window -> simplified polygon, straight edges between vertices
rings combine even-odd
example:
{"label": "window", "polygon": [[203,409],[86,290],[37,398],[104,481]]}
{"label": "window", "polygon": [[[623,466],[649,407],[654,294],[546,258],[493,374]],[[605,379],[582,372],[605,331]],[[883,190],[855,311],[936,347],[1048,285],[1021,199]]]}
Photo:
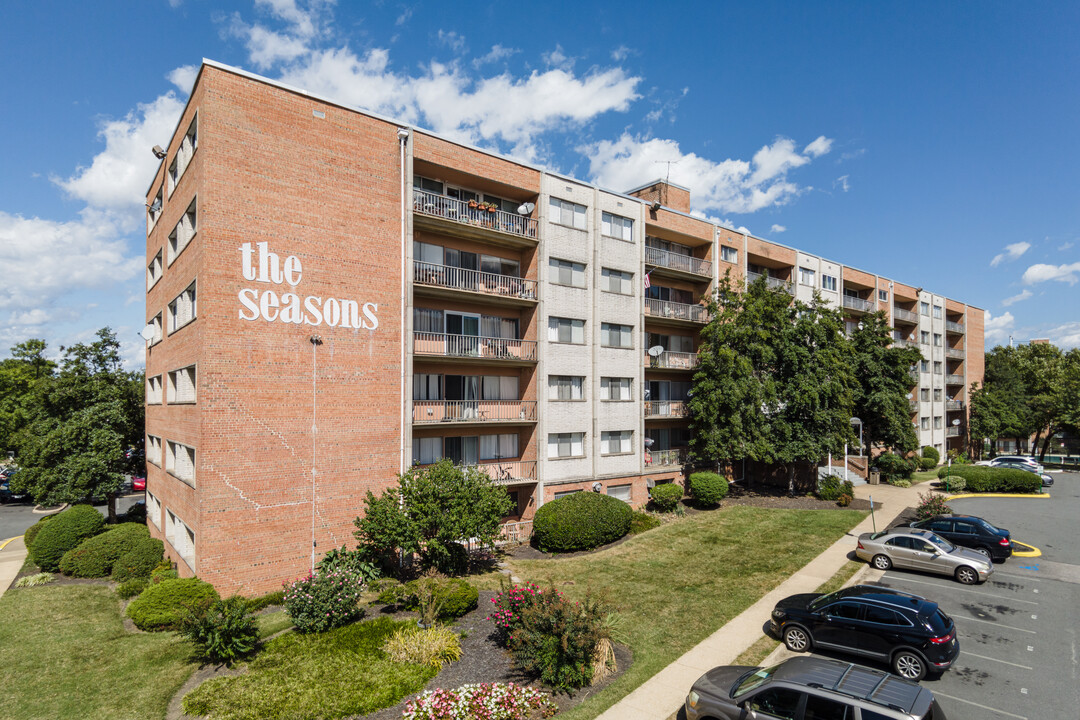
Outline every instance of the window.
{"label": "window", "polygon": [[584,452],[583,445],[584,433],[553,433],[548,435],[548,458],[554,459],[559,458],[584,457]]}
{"label": "window", "polygon": [[148,234],[155,226],[163,211],[163,188],[159,188],[154,199],[147,208],[148,222]]}
{"label": "window", "polygon": [[427,465],[437,462],[443,455],[442,440],[444,439],[440,437],[430,437],[426,438],[418,438],[414,439],[413,448],[413,461],[418,464]]}
{"label": "window", "polygon": [[146,491],[146,506],[148,519],[160,530],[161,528],[161,503],[155,496]]}
{"label": "window", "polygon": [[196,403],[196,368],[194,364],[168,373],[167,401],[171,404],[190,403]]}
{"label": "window", "polygon": [[194,570],[195,566],[195,536],[192,530],[170,510],[166,510],[165,537],[184,561]]}
{"label": "window", "polygon": [[601,377],[601,400],[606,401],[628,401],[632,400],[631,392],[632,384],[632,378]]}
{"label": "window", "polygon": [[726,262],[732,263],[734,264],[738,262],[738,251],[734,248],[726,246],[721,246],[721,259]]}
{"label": "window", "polygon": [[941,429],[942,427],[942,417],[940,416],[935,416],[934,419],[934,429]]}
{"label": "window", "polygon": [[930,345],[930,333],[927,331],[920,331],[920,343],[923,345]]}
{"label": "window", "polygon": [[[807,720],[852,720],[854,716],[852,711],[845,705],[839,702],[808,693],[803,718]],[[867,718],[866,711],[863,709],[863,719]]]}
{"label": "window", "polygon": [[168,305],[168,327],[171,334],[196,319],[196,284],[194,280],[181,294]]}
{"label": "window", "polygon": [[515,458],[519,455],[518,444],[519,437],[517,433],[508,433],[493,435],[479,435],[479,460],[494,460],[510,458]]}
{"label": "window", "polygon": [[146,278],[147,284],[147,290],[150,290],[162,276],[162,252],[160,249],[147,267],[147,274]]}
{"label": "window", "polygon": [[414,175],[413,187],[425,191],[442,195],[444,192],[444,186],[442,182],[437,180],[431,179],[416,175]]}
{"label": "window", "polygon": [[782,718],[786,720],[794,720],[797,716],[798,707],[803,694],[798,691],[785,688],[770,688],[758,693],[748,700],[745,707],[749,710],[757,711],[764,714],[770,718]]}
{"label": "window", "polygon": [[559,492],[554,493],[554,499],[557,500],[574,494],[583,491],[579,490],[572,490]]}
{"label": "window", "polygon": [[837,277],[828,275],[822,275],[822,289],[835,292],[837,289]]}
{"label": "window", "polygon": [[161,467],[162,457],[162,447],[161,438],[153,435],[147,435],[145,449],[146,459],[157,467]]}
{"label": "window", "polygon": [[929,316],[930,312],[930,308],[929,303],[925,302],[920,302],[920,311],[921,315],[925,316]]}
{"label": "window", "polygon": [[607,495],[623,501],[630,505],[632,501],[632,484],[623,484],[625,485],[609,486],[607,489]]}
{"label": "window", "polygon": [[920,426],[921,430],[930,430],[930,417],[921,417],[920,422]]}
{"label": "window", "polygon": [[576,376],[564,376],[554,375],[548,377],[548,385],[549,389],[548,396],[549,400],[564,401],[583,400],[583,391],[584,377]]}
{"label": "window", "polygon": [[609,323],[601,323],[601,346],[620,348],[633,348],[632,337],[633,327],[628,325],[615,324]]}
{"label": "window", "polygon": [[940,361],[934,361],[934,374],[938,375],[942,374],[943,367],[943,363]]}
{"label": "window", "polygon": [[608,268],[602,268],[601,290],[609,292],[627,295],[632,295],[632,273],[619,271]]}
{"label": "window", "polygon": [[[520,261],[489,255],[480,255],[481,272],[494,275],[499,275],[517,278],[520,277]],[[467,255],[467,253],[456,251],[452,249],[447,249],[447,264],[451,266],[466,265],[458,261],[454,261],[454,257],[458,255]]]}
{"label": "window", "polygon": [[924,359],[920,361],[920,371],[924,373],[929,372],[929,361]]}
{"label": "window", "polygon": [[574,344],[584,344],[584,320],[556,317],[549,317],[549,325],[548,338],[549,342],[567,343]]}
{"label": "window", "polygon": [[846,602],[841,602],[830,606],[823,613],[829,617],[854,620],[859,620],[861,609],[861,605],[856,603]]}
{"label": "window", "polygon": [[936,347],[942,347],[942,335],[939,333],[933,333],[933,345]]}
{"label": "window", "polygon": [[167,472],[190,485],[194,486],[195,476],[195,449],[179,443],[166,441],[165,468]]}
{"label": "window", "polygon": [[897,625],[906,624],[901,622],[894,611],[872,605],[867,605],[866,610],[865,621],[885,625]]}
{"label": "window", "polygon": [[184,174],[197,148],[198,136],[197,130],[198,122],[198,115],[196,114],[192,121],[168,170],[169,178],[169,190],[170,196]]}
{"label": "window", "polygon": [[146,393],[146,404],[161,404],[162,400],[162,377],[160,374],[146,379],[147,384]]}
{"label": "window", "polygon": [[148,346],[152,346],[159,342],[163,339],[162,322],[162,315],[160,312],[146,323],[153,328],[153,334],[151,338],[148,342]]}
{"label": "window", "polygon": [[422,401],[443,400],[443,376],[438,374],[432,374],[419,373],[414,374],[413,387],[413,401]]}
{"label": "window", "polygon": [[889,292],[886,290],[878,290],[878,300],[881,302],[889,302]]}
{"label": "window", "polygon": [[169,235],[167,264],[171,265],[182,251],[186,248],[197,232],[197,197],[191,203],[180,220]]}
{"label": "window", "polygon": [[661,346],[668,352],[694,353],[694,338],[690,336],[668,335],[649,332],[647,335],[647,347]]}
{"label": "window", "polygon": [[587,229],[586,220],[586,207],[581,205],[551,197],[550,200],[550,221],[553,223],[583,230]]}
{"label": "window", "polygon": [[629,242],[633,242],[633,220],[605,212],[603,211],[601,233],[605,236],[612,237]]}
{"label": "window", "polygon": [[920,401],[926,402],[930,400],[930,388],[920,388]]}
{"label": "window", "polygon": [[799,267],[799,283],[802,285],[811,286],[811,287],[815,286],[815,271],[807,268]]}
{"label": "window", "polygon": [[585,266],[584,264],[553,258],[549,258],[549,281],[556,284],[582,288],[586,286],[585,273]]}
{"label": "window", "polygon": [[942,388],[934,388],[934,401],[939,402],[942,400]]}
{"label": "window", "polygon": [[621,431],[605,431],[601,433],[601,454],[605,455],[632,453],[632,437],[633,431],[629,430]]}
{"label": "window", "polygon": [[942,307],[938,305],[933,305],[933,317],[936,319],[942,319]]}

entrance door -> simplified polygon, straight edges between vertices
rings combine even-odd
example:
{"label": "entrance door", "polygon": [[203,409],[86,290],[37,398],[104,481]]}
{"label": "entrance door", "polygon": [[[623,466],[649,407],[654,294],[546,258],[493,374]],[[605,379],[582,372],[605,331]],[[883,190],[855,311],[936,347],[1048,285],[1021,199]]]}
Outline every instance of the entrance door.
{"label": "entrance door", "polygon": [[479,376],[446,375],[445,383],[446,416],[457,419],[473,419],[477,417],[479,394]]}
{"label": "entrance door", "polygon": [[465,437],[446,437],[444,441],[444,455],[458,465],[477,465],[479,461],[479,436],[467,436]]}

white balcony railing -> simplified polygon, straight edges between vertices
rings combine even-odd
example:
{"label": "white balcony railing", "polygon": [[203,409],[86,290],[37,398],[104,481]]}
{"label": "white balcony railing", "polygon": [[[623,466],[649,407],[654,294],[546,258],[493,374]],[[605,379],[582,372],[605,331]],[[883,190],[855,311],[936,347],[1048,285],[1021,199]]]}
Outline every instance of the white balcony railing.
{"label": "white balcony railing", "polygon": [[414,354],[419,355],[536,362],[536,341],[490,337],[422,332],[416,331],[414,335]]}
{"label": "white balcony railing", "polygon": [[946,348],[944,353],[946,357],[957,359],[964,359],[966,355],[964,349]]}
{"label": "white balcony railing", "polygon": [[945,375],[945,385],[964,385],[964,376],[960,374],[949,374]]}
{"label": "white balcony railing", "polygon": [[692,256],[676,253],[646,246],[645,251],[645,264],[663,267],[703,276],[711,277],[712,269],[712,263]]}
{"label": "white balcony railing", "polygon": [[[769,276],[765,276],[765,281],[767,286],[773,289],[778,289],[794,295],[795,289],[791,282],[783,279]],[[752,284],[764,275],[763,274],[747,271],[747,283]]]}
{"label": "white balcony railing", "polygon": [[682,449],[669,449],[667,450],[658,450],[646,451],[645,458],[645,465],[648,467],[671,467],[680,466],[685,463],[686,450]]}
{"label": "white balcony railing", "polygon": [[457,223],[485,228],[532,239],[537,239],[537,221],[530,217],[500,210],[490,211],[471,207],[468,202],[415,188],[413,188],[414,210],[419,213],[449,220]]}
{"label": "white balcony railing", "polygon": [[701,323],[707,323],[709,319],[706,309],[702,306],[666,301],[650,298],[645,298],[645,315],[652,317],[686,320]]}
{"label": "white balcony railing", "polygon": [[964,401],[954,400],[947,400],[945,404],[947,411],[962,411],[964,408]]}
{"label": "white balcony railing", "polygon": [[686,417],[688,413],[687,403],[683,401],[668,400],[668,401],[658,400],[660,401],[645,401],[645,418],[677,418]]}
{"label": "white balcony railing", "polygon": [[464,422],[473,423],[519,421],[532,422],[536,420],[536,401],[500,400],[413,400],[413,424]]}
{"label": "white balcony railing", "polygon": [[964,324],[952,321],[945,321],[945,327],[948,332],[959,334],[964,334],[965,332]]}
{"label": "white balcony railing", "polygon": [[876,309],[874,303],[870,301],[845,295],[842,299],[843,307],[850,310],[867,313],[872,312]]}
{"label": "white balcony railing", "polygon": [[511,484],[536,481],[536,461],[506,460],[492,460],[473,464],[463,463],[456,463],[462,467],[475,467],[487,474],[494,481],[501,484]]}
{"label": "white balcony railing", "polygon": [[654,369],[689,370],[695,369],[698,364],[698,357],[696,353],[667,351],[656,357],[646,355],[645,360],[647,367]]}
{"label": "white balcony railing", "polygon": [[512,297],[530,300],[537,300],[536,281],[516,277],[430,263],[414,260],[414,283],[428,286],[475,292],[493,296]]}
{"label": "white balcony railing", "polygon": [[894,306],[893,311],[893,318],[897,321],[902,321],[914,324],[918,324],[918,313],[911,311],[902,309]]}

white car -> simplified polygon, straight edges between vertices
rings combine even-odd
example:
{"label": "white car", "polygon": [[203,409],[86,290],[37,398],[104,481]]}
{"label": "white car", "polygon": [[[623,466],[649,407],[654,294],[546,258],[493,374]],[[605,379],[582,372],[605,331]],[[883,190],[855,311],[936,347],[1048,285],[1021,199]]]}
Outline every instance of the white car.
{"label": "white car", "polygon": [[975,465],[996,466],[1007,463],[1017,463],[1026,465],[1036,472],[1040,474],[1044,474],[1044,467],[1033,458],[1028,456],[1010,455],[1001,455],[989,460],[978,461]]}

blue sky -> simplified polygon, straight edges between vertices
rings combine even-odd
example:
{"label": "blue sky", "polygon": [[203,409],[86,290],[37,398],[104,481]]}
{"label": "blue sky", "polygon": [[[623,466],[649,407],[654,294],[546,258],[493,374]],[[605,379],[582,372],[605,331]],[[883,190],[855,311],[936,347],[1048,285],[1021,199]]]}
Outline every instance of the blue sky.
{"label": "blue sky", "polygon": [[18,3],[5,8],[0,29],[3,111],[0,118],[0,352],[29,337],[44,337],[52,348],[89,338],[103,324],[116,329],[130,367],[141,364],[145,257],[144,194],[157,164],[149,147],[168,141],[201,57],[231,64],[619,190],[665,175],[691,189],[694,212],[773,240],[920,286],[987,309],[987,345],[1046,336],[1065,348],[1080,345],[1080,35],[1080,3],[1010,3],[720,2],[706,3],[545,3],[543,9],[510,3],[360,3],[294,0],[102,2]]}

